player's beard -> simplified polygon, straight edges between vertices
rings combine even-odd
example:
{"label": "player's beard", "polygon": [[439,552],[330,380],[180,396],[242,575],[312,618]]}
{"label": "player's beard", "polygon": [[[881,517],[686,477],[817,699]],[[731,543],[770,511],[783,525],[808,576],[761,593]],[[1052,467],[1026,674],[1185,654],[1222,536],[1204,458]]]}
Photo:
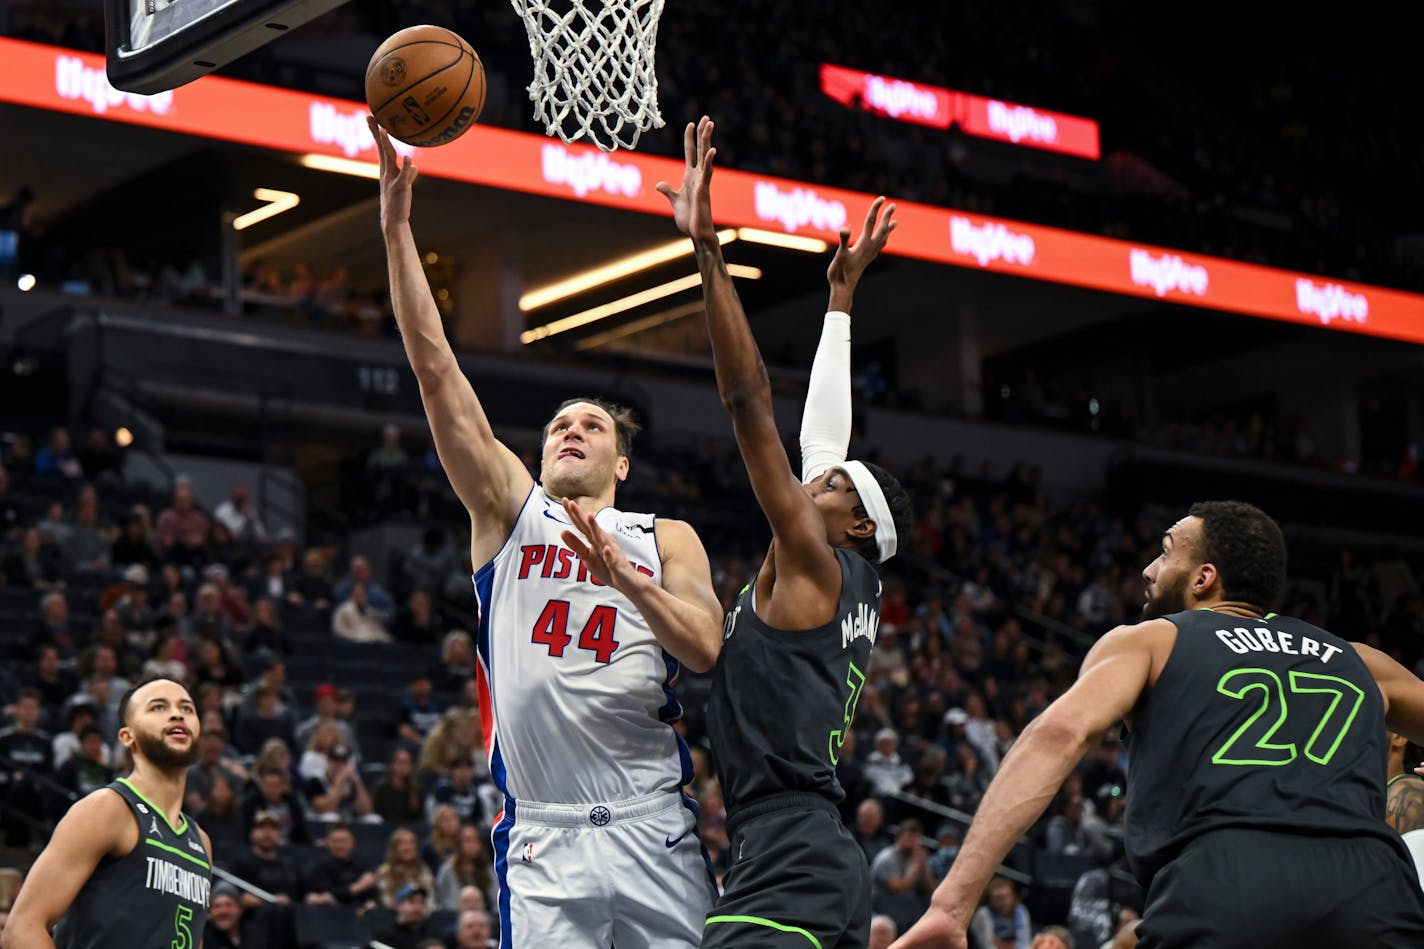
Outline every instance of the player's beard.
{"label": "player's beard", "polygon": [[593,497],[601,495],[609,482],[613,480],[611,468],[606,470],[603,466],[584,464],[571,471],[567,466],[555,474],[541,478],[545,490],[553,497],[562,498]]}
{"label": "player's beard", "polygon": [[178,751],[167,746],[165,736],[161,734],[154,736],[147,735],[135,730],[134,734],[137,750],[146,761],[165,772],[184,771],[199,760],[201,756],[201,749],[196,736],[190,737],[190,743],[187,751]]}
{"label": "player's beard", "polygon": [[1145,620],[1158,618],[1187,610],[1188,606],[1186,600],[1187,574],[1183,573],[1175,579],[1164,583],[1160,580],[1149,588],[1149,598],[1144,602],[1142,613]]}

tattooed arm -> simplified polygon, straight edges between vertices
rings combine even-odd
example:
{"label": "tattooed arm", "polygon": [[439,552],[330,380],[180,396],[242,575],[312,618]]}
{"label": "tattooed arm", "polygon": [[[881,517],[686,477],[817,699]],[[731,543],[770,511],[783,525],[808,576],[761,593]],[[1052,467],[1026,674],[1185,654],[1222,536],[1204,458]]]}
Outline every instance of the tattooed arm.
{"label": "tattooed arm", "polygon": [[1424,829],[1424,780],[1410,775],[1401,775],[1390,784],[1387,790],[1386,821],[1401,835],[1411,831]]}

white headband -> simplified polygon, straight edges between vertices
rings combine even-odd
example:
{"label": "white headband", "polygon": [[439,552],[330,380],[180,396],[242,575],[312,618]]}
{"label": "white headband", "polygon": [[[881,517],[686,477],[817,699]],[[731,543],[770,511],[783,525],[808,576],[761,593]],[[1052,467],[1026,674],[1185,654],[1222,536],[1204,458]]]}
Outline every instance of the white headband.
{"label": "white headband", "polygon": [[882,489],[874,476],[861,461],[844,461],[839,465],[847,473],[854,485],[868,516],[876,525],[875,539],[879,555],[877,562],[884,563],[893,557],[897,550],[897,536],[892,515]]}

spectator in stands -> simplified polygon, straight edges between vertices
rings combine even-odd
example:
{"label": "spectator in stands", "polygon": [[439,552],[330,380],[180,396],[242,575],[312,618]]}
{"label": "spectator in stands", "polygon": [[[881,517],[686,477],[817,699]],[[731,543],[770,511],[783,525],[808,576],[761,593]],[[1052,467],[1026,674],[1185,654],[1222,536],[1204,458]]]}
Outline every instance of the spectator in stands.
{"label": "spectator in stands", "polygon": [[266,530],[249,498],[247,485],[238,484],[233,487],[231,497],[220,504],[214,512],[214,519],[226,527],[234,541],[240,545],[249,547],[266,542],[268,535]]}
{"label": "spectator in stands", "polygon": [[430,911],[428,903],[429,888],[416,883],[406,883],[396,892],[395,903],[396,916],[392,924],[377,934],[377,940],[395,949],[419,949],[428,940],[434,938],[438,946],[440,934],[430,920]]}
{"label": "spectator in stands", "polygon": [[330,683],[321,683],[313,690],[314,714],[297,725],[295,732],[296,743],[301,747],[308,747],[319,725],[328,723],[336,730],[336,741],[345,745],[359,755],[355,741],[355,731],[348,721],[337,717],[338,711],[338,689]]}
{"label": "spectator in stands", "polygon": [[220,640],[206,637],[196,641],[197,660],[192,671],[194,682],[199,686],[210,683],[215,684],[225,691],[240,687],[243,682],[241,671],[233,661]]}
{"label": "spectator in stands", "polygon": [[17,536],[22,525],[22,515],[19,507],[15,504],[10,488],[10,481],[8,472],[0,465],[0,541],[10,541]]}
{"label": "spectator in stands", "polygon": [[946,822],[941,824],[936,835],[938,846],[929,857],[928,868],[931,879],[937,885],[948,872],[958,854],[961,841],[959,829],[954,823]]}
{"label": "spectator in stands", "polygon": [[271,912],[267,906],[247,910],[240,890],[228,883],[220,882],[211,889],[207,924],[204,931],[202,945],[204,949],[254,949],[288,949],[290,942],[285,926],[278,915]]}
{"label": "spectator in stands", "polygon": [[399,738],[412,743],[421,743],[440,722],[444,713],[441,707],[433,698],[433,684],[428,676],[420,676],[410,682],[400,708],[396,731]]}
{"label": "spectator in stands", "polygon": [[434,643],[440,637],[440,623],[434,612],[431,594],[424,590],[416,589],[409,597],[405,606],[398,611],[391,631],[396,640],[418,644]]}
{"label": "spectator in stands", "polygon": [[944,784],[947,791],[947,803],[951,806],[971,813],[975,811],[992,777],[983,766],[975,749],[968,742],[957,745],[952,768],[945,777]]}
{"label": "spectator in stands", "polygon": [[289,746],[279,739],[273,738],[264,743],[251,768],[251,774],[255,776],[267,771],[274,770],[280,771],[290,777],[295,775],[293,756]]}
{"label": "spectator in stands", "polygon": [[409,457],[401,443],[401,435],[399,427],[391,422],[383,426],[381,445],[371,451],[367,458],[366,467],[374,472],[403,468],[409,464]]}
{"label": "spectator in stands", "polygon": [[10,442],[8,449],[5,453],[3,463],[8,472],[15,475],[26,475],[34,472],[35,458],[32,442],[29,437],[23,434],[17,434]]}
{"label": "spectator in stands", "polygon": [[[52,742],[54,768],[60,768],[75,754],[80,751],[82,734],[90,727],[97,727],[99,720],[97,707],[85,694],[76,695],[67,705],[68,730],[55,735]],[[102,753],[103,764],[112,764],[111,750],[105,743]]]}
{"label": "spectator in stands", "polygon": [[112,651],[116,666],[116,671],[126,679],[132,679],[138,676],[147,651],[140,651],[129,638],[128,632],[124,627],[116,609],[111,608],[104,611],[100,619],[100,623],[92,638],[92,649],[106,648]]}
{"label": "spectator in stands", "polygon": [[493,944],[493,928],[490,914],[484,910],[472,909],[462,911],[457,920],[454,938],[447,943],[448,949],[489,949]]}
{"label": "spectator in stands", "polygon": [[392,753],[385,773],[372,790],[373,809],[385,822],[393,824],[406,824],[423,820],[425,812],[421,790],[415,778],[414,758],[410,750],[404,747],[397,747]]}
{"label": "spectator in stands", "polygon": [[77,457],[73,452],[69,432],[62,427],[56,427],[51,432],[49,439],[36,455],[33,470],[36,475],[65,478],[73,481],[83,477],[84,473]]}
{"label": "spectator in stands", "polygon": [[199,744],[200,758],[188,770],[185,791],[186,806],[193,811],[198,811],[209,794],[213,783],[219,780],[225,780],[234,788],[240,786],[243,780],[240,763],[232,760],[226,756],[227,744],[227,732],[220,724],[210,725],[205,716]]}
{"label": "spectator in stands", "polygon": [[454,553],[451,549],[444,530],[438,527],[429,527],[424,532],[420,541],[406,552],[402,566],[412,590],[434,593],[440,590],[446,576],[456,566]]}
{"label": "spectator in stands", "polygon": [[203,576],[206,581],[217,588],[218,598],[214,608],[228,620],[233,630],[245,630],[252,622],[251,608],[247,601],[245,588],[231,583],[229,569],[223,562],[209,564],[203,571]]}
{"label": "spectator in stands", "polygon": [[378,582],[373,579],[372,568],[369,559],[364,556],[358,555],[350,558],[348,575],[338,584],[334,592],[334,599],[339,602],[349,598],[354,587],[359,585],[365,587],[368,605],[381,615],[384,621],[394,615],[395,603],[389,592]]}
{"label": "spectator in stands", "polygon": [[322,773],[306,780],[303,790],[307,803],[318,819],[351,821],[371,818],[373,810],[372,803],[364,783],[347,747],[336,743],[326,751],[326,766]]}
{"label": "spectator in stands", "polygon": [[474,825],[466,824],[460,828],[455,850],[440,866],[435,878],[435,906],[442,910],[455,910],[458,906],[459,894],[465,886],[474,886],[484,893],[487,900],[493,899],[494,890],[494,878],[491,859],[485,849],[483,833]]}
{"label": "spectator in stands", "polygon": [[335,747],[342,744],[340,731],[334,719],[327,719],[318,722],[315,728],[311,729],[297,765],[297,775],[302,782],[323,775],[327,770],[330,751]]}
{"label": "spectator in stands", "polygon": [[156,569],[160,563],[161,558],[150,536],[146,513],[140,504],[125,519],[121,534],[113,540],[110,552],[110,560],[113,564],[122,566],[141,565],[150,571]]}
{"label": "spectator in stands", "polygon": [[107,763],[109,755],[103,734],[97,726],[92,723],[83,727],[79,733],[79,748],[77,752],[69,756],[63,765],[56,770],[56,778],[58,783],[81,797],[109,784],[115,776],[115,772]]}
{"label": "spectator in stands", "polygon": [[875,734],[875,749],[868,757],[864,768],[865,776],[875,796],[888,796],[897,793],[913,780],[914,774],[910,766],[901,759],[898,749],[900,735],[892,728],[883,728]]}
{"label": "spectator in stands", "polygon": [[470,760],[480,740],[478,719],[465,708],[454,708],[446,711],[439,723],[432,730],[422,746],[417,771],[427,775],[448,775],[457,761]]}
{"label": "spectator in stands", "polygon": [[893,845],[881,851],[870,866],[872,885],[872,901],[874,912],[890,916],[901,930],[909,928],[929,906],[929,895],[934,885],[928,873],[928,853],[922,841],[923,826],[917,819],[909,818],[901,822]]}
{"label": "spectator in stands", "polygon": [[1126,923],[1139,918],[1139,911],[1144,905],[1144,892],[1128,866],[1125,857],[1120,857],[1110,865],[1087,870],[1078,879],[1072,891],[1068,919],[1072,930],[1088,938],[1088,949],[1094,949],[1109,942]]}
{"label": "spectator in stands", "polygon": [[214,852],[220,860],[224,860],[241,849],[246,835],[242,811],[239,803],[235,784],[221,774],[211,782],[208,793],[202,798],[199,806],[191,811],[199,820],[212,842]]}
{"label": "spectator in stands", "polygon": [[884,811],[880,801],[872,796],[861,801],[856,811],[853,835],[864,853],[868,864],[873,862],[876,856],[893,842],[884,828]]}
{"label": "spectator in stands", "polygon": [[1081,792],[1070,792],[1060,795],[1057,812],[1047,825],[1045,849],[1048,854],[1071,856],[1092,856],[1097,855],[1083,827],[1084,801]]}
{"label": "spectator in stands", "polygon": [[278,609],[276,600],[266,595],[256,600],[253,610],[253,623],[247,634],[246,649],[250,656],[267,656],[278,657],[291,655],[294,650],[291,640],[284,628]]}
{"label": "spectator in stands", "polygon": [[332,615],[331,625],[333,634],[338,638],[353,642],[366,643],[389,643],[393,639],[384,627],[384,618],[380,612],[369,605],[366,586],[359,583],[350,588],[349,598],[342,601]]}
{"label": "spectator in stands", "polygon": [[301,598],[294,588],[294,577],[290,571],[284,557],[278,553],[269,553],[262,562],[260,575],[253,583],[251,594],[255,602],[267,597],[282,604],[300,605]]}
{"label": "spectator in stands", "polygon": [[1071,932],[1061,926],[1046,926],[1035,936],[1029,949],[1075,949],[1075,941]]}
{"label": "spectator in stands", "polygon": [[34,667],[24,684],[34,688],[40,693],[46,721],[57,722],[62,718],[65,702],[78,690],[78,679],[72,668],[65,667],[61,662],[58,650],[53,644],[45,643],[37,647]]}
{"label": "spectator in stands", "polygon": [[986,903],[975,912],[970,927],[982,946],[998,949],[1030,949],[1030,940],[1032,928],[1028,910],[1019,901],[1016,886],[1005,877],[995,877],[988,886]]}
{"label": "spectator in stands", "polygon": [[110,483],[115,480],[115,476],[121,474],[122,460],[112,438],[103,427],[92,426],[85,437],[84,446],[76,453],[81,469],[89,480],[99,483]]}
{"label": "spectator in stands", "polygon": [[112,531],[100,522],[99,502],[97,493],[92,486],[85,486],[81,491],[67,534],[60,546],[60,550],[68,569],[82,571],[102,571],[107,569],[113,540]]}
{"label": "spectator in stands", "polygon": [[37,591],[56,591],[64,585],[61,578],[62,560],[58,550],[53,546],[45,543],[42,533],[37,527],[25,527],[20,536],[19,548],[8,554],[0,573],[7,587],[28,587]]}
{"label": "spectator in stands", "polygon": [[871,920],[869,941],[866,949],[887,949],[897,936],[898,930],[894,921],[888,916],[882,914],[873,916]]}
{"label": "spectator in stands", "polygon": [[142,667],[142,674],[160,676],[179,682],[187,682],[189,675],[188,665],[180,658],[183,645],[181,638],[172,628],[173,620],[166,616],[163,621],[165,629],[158,637],[152,648],[151,654]]}
{"label": "spectator in stands", "polygon": [[127,632],[132,645],[139,649],[147,649],[152,645],[157,617],[149,601],[149,587],[150,577],[148,569],[143,564],[130,564],[123,572],[124,587],[120,596],[113,605],[119,616],[120,621]]}
{"label": "spectator in stands", "polygon": [[[233,873],[249,883],[274,895],[279,903],[289,904],[301,901],[304,892],[300,868],[292,857],[279,849],[282,842],[282,820],[280,815],[270,810],[261,810],[254,813],[249,837],[251,848],[231,861]],[[250,908],[262,905],[256,896],[243,894],[242,903]]]}
{"label": "spectator in stands", "polygon": [[405,886],[412,884],[425,890],[427,894],[433,889],[433,875],[420,856],[419,844],[414,832],[407,828],[397,828],[389,837],[385,860],[377,870],[379,894],[381,905],[390,909],[395,908],[399,894]]}
{"label": "spectator in stands", "polygon": [[279,707],[280,694],[276,686],[264,683],[253,689],[254,707],[243,710],[239,717],[234,736],[234,744],[245,753],[255,754],[266,740],[273,738],[279,739],[290,748],[294,747],[293,725],[289,715]]}
{"label": "spectator in stands", "polygon": [[70,529],[70,522],[65,516],[63,502],[55,500],[49,504],[43,517],[37,522],[36,526],[40,533],[43,543],[54,548],[58,551],[62,549],[67,540]]}
{"label": "spectator in stands", "polygon": [[931,744],[922,751],[919,761],[914,769],[914,777],[911,783],[903,789],[906,793],[941,806],[947,806],[950,801],[949,789],[945,779],[945,752],[940,748]]}
{"label": "spectator in stands", "polygon": [[375,871],[358,863],[354,857],[356,838],[350,826],[339,821],[329,827],[325,840],[326,855],[315,862],[308,873],[306,902],[314,904],[336,904],[357,906],[373,902],[376,895],[377,879]]}
{"label": "spectator in stands", "polygon": [[[0,769],[0,798],[9,806],[23,813],[37,815],[42,813],[44,797],[43,786],[38,779],[53,777],[52,737],[37,728],[42,709],[40,692],[31,688],[23,688],[15,702],[6,709],[13,724],[0,731],[0,755],[19,767]],[[6,815],[3,821],[8,843],[22,845],[29,840],[27,827]]]}
{"label": "spectator in stands", "polygon": [[332,606],[334,594],[332,585],[327,572],[327,563],[325,555],[319,549],[310,549],[302,556],[302,568],[288,595],[288,601],[298,606],[317,611],[325,611]]}
{"label": "spectator in stands", "polygon": [[431,678],[435,689],[440,692],[458,692],[463,689],[466,681],[474,677],[476,666],[473,642],[469,634],[461,630],[451,630],[442,640],[440,664],[433,670]]}
{"label": "spectator in stands", "polygon": [[257,771],[257,792],[249,795],[242,805],[244,822],[249,829],[255,830],[259,816],[276,820],[276,840],[278,844],[292,843],[307,844],[311,841],[302,807],[291,791],[290,779],[285,771],[270,768]]}
{"label": "spectator in stands", "polygon": [[437,804],[429,809],[429,821],[430,827],[426,841],[422,845],[420,851],[421,858],[433,874],[456,850],[461,822],[460,816],[453,806],[446,804]]}
{"label": "spectator in stands", "polygon": [[196,506],[191,481],[183,475],[176,478],[171,505],[159,514],[155,528],[160,548],[179,563],[196,564],[201,562],[210,524],[209,520]]}
{"label": "spectator in stands", "polygon": [[223,596],[221,588],[214,582],[204,582],[199,587],[194,598],[194,608],[189,621],[192,634],[202,639],[221,643],[225,649],[231,649],[235,641],[232,621],[223,608]]}
{"label": "spectator in stands", "polygon": [[42,596],[40,603],[41,616],[35,638],[36,644],[49,644],[57,650],[63,663],[72,663],[78,658],[81,638],[71,619],[68,603],[64,594],[55,589]]}

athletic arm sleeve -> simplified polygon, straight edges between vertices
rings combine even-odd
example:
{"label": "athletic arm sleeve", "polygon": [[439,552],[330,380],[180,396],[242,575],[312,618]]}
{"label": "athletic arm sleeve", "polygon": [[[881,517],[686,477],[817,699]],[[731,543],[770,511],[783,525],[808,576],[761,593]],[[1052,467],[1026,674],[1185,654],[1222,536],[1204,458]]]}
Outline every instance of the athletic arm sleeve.
{"label": "athletic arm sleeve", "polygon": [[820,341],[814,358],[800,432],[800,444],[803,466],[802,483],[810,481],[826,469],[845,460],[850,439],[852,418],[850,380],[850,353],[851,323],[849,314],[841,311],[830,311],[825,316]]}

